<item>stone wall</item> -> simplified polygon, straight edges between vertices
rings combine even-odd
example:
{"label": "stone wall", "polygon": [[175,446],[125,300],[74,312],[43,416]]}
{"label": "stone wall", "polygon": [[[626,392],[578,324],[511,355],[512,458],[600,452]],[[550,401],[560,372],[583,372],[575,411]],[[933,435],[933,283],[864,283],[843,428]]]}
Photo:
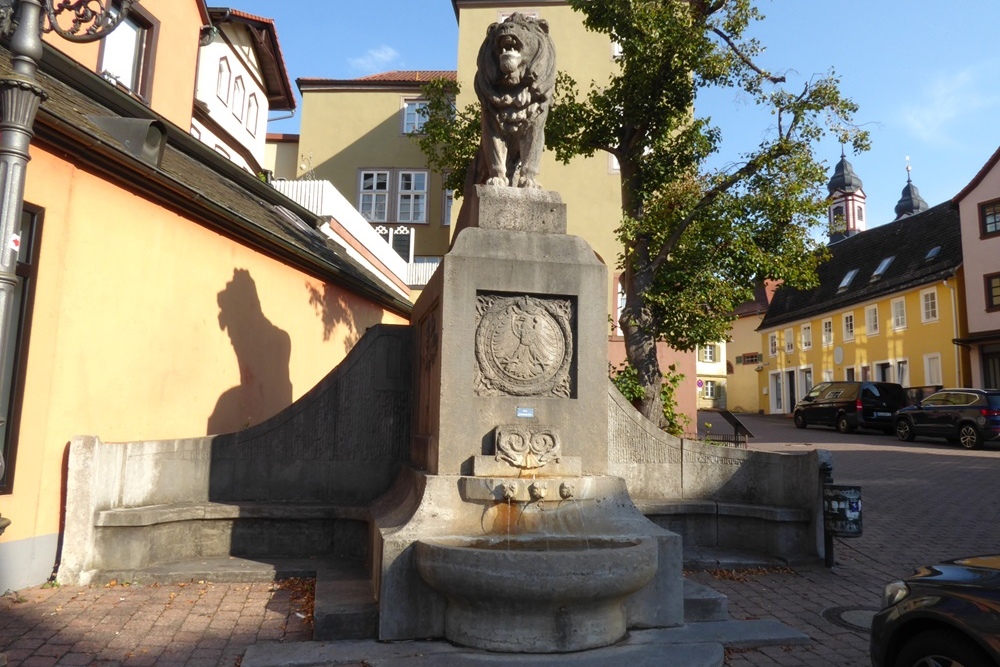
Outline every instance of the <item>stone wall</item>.
{"label": "stone wall", "polygon": [[[389,490],[407,456],[410,415],[410,375],[412,336],[410,327],[379,325],[369,331],[336,369],[293,405],[271,419],[238,433],[178,440],[106,443],[94,436],[75,437],[69,447],[65,528],[59,579],[65,583],[87,583],[94,570],[109,562],[105,554],[97,553],[104,541],[98,538],[100,514],[110,510],[175,506],[191,514],[192,506],[231,503],[268,503],[279,506],[297,503],[330,504],[364,511],[370,502]],[[236,536],[231,516],[223,524]],[[153,532],[157,521],[142,520]],[[136,562],[152,562],[145,556]],[[357,540],[365,541],[362,530]]]}

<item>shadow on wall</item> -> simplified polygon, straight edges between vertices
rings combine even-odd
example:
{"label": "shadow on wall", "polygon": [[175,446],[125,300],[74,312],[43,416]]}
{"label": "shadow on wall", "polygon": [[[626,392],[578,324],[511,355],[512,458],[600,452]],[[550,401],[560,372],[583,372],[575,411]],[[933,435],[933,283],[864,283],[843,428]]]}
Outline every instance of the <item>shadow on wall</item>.
{"label": "shadow on wall", "polygon": [[345,353],[349,352],[360,339],[353,310],[349,306],[345,299],[342,291],[337,289],[329,283],[324,283],[322,293],[312,284],[306,282],[306,288],[309,293],[309,302],[321,317],[323,324],[323,341],[329,341],[335,329],[342,325],[346,330],[344,336]]}
{"label": "shadow on wall", "polygon": [[255,282],[246,269],[234,269],[233,278],[217,296],[219,308],[219,327],[228,333],[236,356],[240,374],[240,384],[228,390],[221,395],[208,421],[207,434],[234,432],[258,423],[274,415],[291,404],[293,395],[289,368],[291,345],[289,334],[271,323],[262,312]]}

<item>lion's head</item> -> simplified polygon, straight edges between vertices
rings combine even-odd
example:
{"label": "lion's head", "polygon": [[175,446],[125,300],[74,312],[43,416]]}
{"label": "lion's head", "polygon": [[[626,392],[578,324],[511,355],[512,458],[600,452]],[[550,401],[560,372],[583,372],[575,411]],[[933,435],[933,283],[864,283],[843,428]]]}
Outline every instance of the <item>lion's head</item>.
{"label": "lion's head", "polygon": [[546,99],[550,96],[555,80],[555,64],[554,49],[547,22],[519,13],[513,13],[504,22],[491,24],[478,56],[477,91],[481,85],[484,93],[495,94],[497,88],[530,88],[533,95]]}

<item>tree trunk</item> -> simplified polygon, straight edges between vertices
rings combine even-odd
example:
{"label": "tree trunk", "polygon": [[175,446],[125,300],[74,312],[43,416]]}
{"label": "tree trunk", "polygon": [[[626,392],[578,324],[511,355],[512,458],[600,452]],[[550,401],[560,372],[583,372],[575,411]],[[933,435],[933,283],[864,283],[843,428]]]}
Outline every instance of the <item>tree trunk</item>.
{"label": "tree trunk", "polygon": [[661,427],[665,426],[661,393],[663,378],[657,356],[656,341],[649,311],[644,307],[643,296],[652,286],[653,272],[649,264],[648,247],[644,244],[634,250],[632,265],[626,269],[625,276],[626,301],[620,323],[623,333],[627,358],[632,367],[636,369],[639,383],[643,387],[645,394],[639,409],[643,415]]}

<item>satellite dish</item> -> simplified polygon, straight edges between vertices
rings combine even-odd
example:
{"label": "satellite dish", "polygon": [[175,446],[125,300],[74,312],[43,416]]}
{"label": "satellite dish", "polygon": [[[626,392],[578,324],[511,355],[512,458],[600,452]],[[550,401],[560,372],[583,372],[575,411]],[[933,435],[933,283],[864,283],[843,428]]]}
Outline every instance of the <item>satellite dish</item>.
{"label": "satellite dish", "polygon": [[835,347],[833,356],[835,364],[840,365],[843,361],[844,354],[842,346]]}

